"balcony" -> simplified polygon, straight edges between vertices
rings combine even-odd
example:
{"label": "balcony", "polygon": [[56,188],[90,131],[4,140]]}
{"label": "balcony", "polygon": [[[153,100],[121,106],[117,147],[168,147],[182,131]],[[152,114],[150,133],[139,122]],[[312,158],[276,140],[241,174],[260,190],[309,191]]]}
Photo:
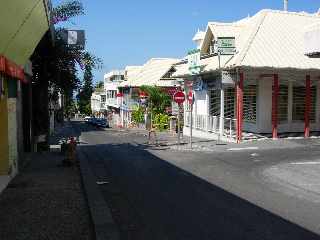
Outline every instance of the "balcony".
{"label": "balcony", "polygon": [[107,98],[106,101],[106,106],[115,107],[119,107],[119,105],[117,99],[118,98]]}

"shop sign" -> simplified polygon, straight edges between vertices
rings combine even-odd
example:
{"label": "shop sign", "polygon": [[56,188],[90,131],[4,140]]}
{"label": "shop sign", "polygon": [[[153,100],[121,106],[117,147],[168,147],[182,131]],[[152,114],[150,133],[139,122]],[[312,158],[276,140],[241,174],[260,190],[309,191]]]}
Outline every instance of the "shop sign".
{"label": "shop sign", "polygon": [[64,42],[69,48],[76,49],[80,49],[80,50],[85,48],[85,31],[83,30],[65,30],[61,32],[61,37]]}
{"label": "shop sign", "polygon": [[199,74],[201,70],[200,61],[200,49],[196,49],[188,52],[188,68],[191,75],[197,75]]}
{"label": "shop sign", "polygon": [[221,83],[224,85],[234,85],[236,74],[231,73],[233,72],[227,71],[221,71]]}
{"label": "shop sign", "polygon": [[235,41],[235,37],[218,37],[217,40],[217,44],[218,52],[222,55],[234,55],[236,51]]}
{"label": "shop sign", "polygon": [[203,81],[201,77],[197,77],[194,82],[193,85],[193,90],[196,91],[202,91],[203,89]]}

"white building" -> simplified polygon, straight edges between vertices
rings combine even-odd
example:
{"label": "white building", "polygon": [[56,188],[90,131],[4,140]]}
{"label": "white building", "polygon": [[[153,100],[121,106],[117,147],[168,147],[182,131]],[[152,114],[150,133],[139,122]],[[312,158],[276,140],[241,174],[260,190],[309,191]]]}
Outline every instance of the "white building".
{"label": "white building", "polygon": [[180,87],[180,83],[172,76],[175,71],[174,64],[175,64],[181,61],[179,59],[165,58],[152,58],[146,62],[142,67],[136,67],[128,68],[128,80],[120,84],[120,89],[122,96],[122,105],[121,118],[123,122],[123,126],[128,126],[131,122],[131,113],[134,108],[140,104],[140,87],[143,85],[156,86],[161,87],[165,90],[170,94],[176,91],[176,88]]}
{"label": "white building", "polygon": [[118,88],[120,84],[120,83],[124,81],[124,74],[125,74],[124,70],[112,70],[104,75],[104,89],[106,97],[106,104],[105,108],[107,112],[108,119],[111,125],[114,126],[120,126],[121,128],[120,113],[120,107],[121,103],[118,94],[119,93]]}
{"label": "white building", "polygon": [[97,117],[102,117],[104,116],[105,108],[105,102],[106,98],[103,89],[97,89],[92,93],[91,98],[91,106],[92,114]]}
{"label": "white building", "polygon": [[[192,119],[195,136],[215,139],[219,136],[228,141],[240,141],[245,137],[259,136],[257,134],[266,134],[276,138],[282,133],[304,133],[307,138],[311,131],[320,131],[320,59],[309,57],[305,55],[304,43],[305,27],[320,23],[320,18],[318,14],[299,13],[293,12],[270,10],[262,10],[252,17],[229,23],[209,22],[203,40],[199,41],[200,57],[199,66],[200,72],[196,75],[190,73],[188,63],[183,63],[176,66],[177,71],[174,76],[184,78],[186,92],[193,91],[195,96]],[[185,113],[185,134],[189,134],[190,120],[190,112]],[[219,58],[217,49],[219,45],[224,54]]]}

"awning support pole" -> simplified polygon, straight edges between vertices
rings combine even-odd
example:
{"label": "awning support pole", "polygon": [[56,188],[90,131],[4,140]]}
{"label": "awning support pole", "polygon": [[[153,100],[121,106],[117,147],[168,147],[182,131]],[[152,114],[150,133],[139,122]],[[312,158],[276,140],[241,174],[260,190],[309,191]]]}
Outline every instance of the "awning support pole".
{"label": "awning support pole", "polygon": [[279,78],[278,74],[274,74],[273,77],[273,86],[272,103],[272,135],[273,139],[277,139],[278,137],[278,129],[277,131],[278,123],[278,104],[279,86]]}
{"label": "awning support pole", "polygon": [[242,134],[243,116],[243,88],[244,74],[241,72],[239,75],[239,81],[236,86],[236,90],[237,106],[236,111],[237,109],[237,143],[240,143],[242,139]]}
{"label": "awning support pole", "polygon": [[305,126],[304,128],[305,138],[309,138],[310,134],[310,117],[311,99],[311,84],[310,75],[306,75],[306,81],[305,104]]}

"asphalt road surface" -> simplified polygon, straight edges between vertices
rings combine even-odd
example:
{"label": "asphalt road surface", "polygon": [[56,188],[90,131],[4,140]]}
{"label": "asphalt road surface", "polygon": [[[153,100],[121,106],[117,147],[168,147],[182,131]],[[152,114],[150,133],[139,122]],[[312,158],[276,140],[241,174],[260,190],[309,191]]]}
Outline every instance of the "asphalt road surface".
{"label": "asphalt road surface", "polygon": [[101,189],[119,227],[122,239],[156,240],[177,239],[185,240],[192,239],[198,240],[209,239],[255,239],[260,240],[267,239],[274,240],[291,239],[320,239],[320,210],[319,167],[320,141],[314,140],[298,148],[286,148],[246,149],[234,151],[228,151],[227,146],[225,151],[210,152],[174,151],[164,147],[151,147],[146,144],[146,137],[134,132],[111,129],[103,130],[92,127],[80,122],[73,122],[74,127],[81,137],[81,148],[86,154],[97,177],[104,176],[106,183]]}

